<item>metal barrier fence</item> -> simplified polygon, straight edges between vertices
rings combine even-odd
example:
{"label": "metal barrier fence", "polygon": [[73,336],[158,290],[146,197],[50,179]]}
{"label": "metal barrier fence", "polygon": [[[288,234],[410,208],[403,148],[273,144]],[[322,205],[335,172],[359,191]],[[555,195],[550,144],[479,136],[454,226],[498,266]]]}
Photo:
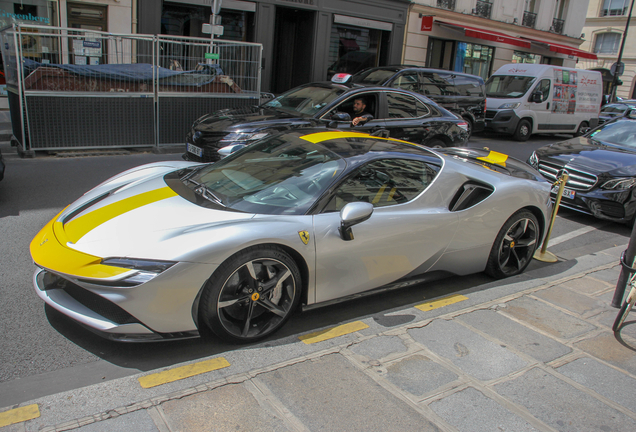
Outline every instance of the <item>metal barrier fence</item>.
{"label": "metal barrier fence", "polygon": [[0,31],[1,48],[4,61],[14,137],[20,153],[32,154],[36,150],[90,149],[108,147],[144,147],[182,143],[192,123],[202,115],[222,108],[258,104],[260,96],[260,70],[262,46],[258,44],[216,40],[212,46],[209,39],[150,35],[126,35],[56,27],[15,25]]}

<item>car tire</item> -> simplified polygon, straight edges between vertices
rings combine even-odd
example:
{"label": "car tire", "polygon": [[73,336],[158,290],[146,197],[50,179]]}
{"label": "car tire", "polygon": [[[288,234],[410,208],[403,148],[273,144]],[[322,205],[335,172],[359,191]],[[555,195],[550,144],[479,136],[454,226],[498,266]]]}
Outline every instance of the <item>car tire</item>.
{"label": "car tire", "polygon": [[273,246],[254,246],[237,253],[222,263],[207,282],[202,294],[199,307],[199,316],[202,322],[206,326],[219,338],[232,343],[251,343],[270,336],[284,325],[300,302],[302,281],[298,267],[293,259],[283,249]]}
{"label": "car tire", "polygon": [[438,139],[432,139],[430,140],[423,144],[431,148],[442,148],[446,147],[445,143],[442,140]]}
{"label": "car tire", "polygon": [[576,131],[574,134],[574,137],[582,136],[583,134],[582,130],[588,127],[588,123],[584,121],[582,122],[581,122]]}
{"label": "car tire", "polygon": [[504,224],[500,230],[494,242],[490,253],[485,271],[489,275],[497,279],[513,276],[522,273],[531,261],[536,250],[540,238],[539,225],[536,217],[529,210],[520,210],[511,216]]}
{"label": "car tire", "polygon": [[526,119],[522,119],[518,124],[513,136],[516,141],[527,141],[532,133],[532,126],[530,122]]}

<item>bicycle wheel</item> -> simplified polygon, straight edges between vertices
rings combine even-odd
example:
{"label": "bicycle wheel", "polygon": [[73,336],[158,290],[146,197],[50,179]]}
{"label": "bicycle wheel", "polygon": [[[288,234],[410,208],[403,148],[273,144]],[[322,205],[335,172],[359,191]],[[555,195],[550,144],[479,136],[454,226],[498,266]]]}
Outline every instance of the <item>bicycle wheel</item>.
{"label": "bicycle wheel", "polygon": [[621,327],[624,321],[631,310],[636,300],[636,288],[633,286],[627,298],[623,304],[616,318],[612,328],[614,332],[618,331]]}

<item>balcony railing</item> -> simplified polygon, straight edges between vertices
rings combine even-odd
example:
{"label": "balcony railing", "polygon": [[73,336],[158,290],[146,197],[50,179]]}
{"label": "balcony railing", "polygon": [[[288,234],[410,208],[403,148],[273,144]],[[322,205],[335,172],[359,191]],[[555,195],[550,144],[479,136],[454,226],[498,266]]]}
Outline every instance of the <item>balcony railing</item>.
{"label": "balcony railing", "polygon": [[477,0],[476,5],[475,11],[475,15],[486,18],[490,18],[492,5],[489,1],[485,1]]}
{"label": "balcony railing", "polygon": [[627,14],[627,7],[623,7],[625,8],[604,9],[602,9],[601,14],[601,16],[622,16]]}
{"label": "balcony railing", "polygon": [[559,34],[563,34],[564,25],[565,21],[561,19],[555,18],[553,18],[552,26],[550,30],[555,33]]}
{"label": "balcony railing", "polygon": [[526,11],[525,10],[522,21],[522,25],[530,28],[534,28],[536,23],[537,14],[532,12]]}
{"label": "balcony railing", "polygon": [[437,7],[438,7],[450,10],[455,10],[455,0],[437,0]]}

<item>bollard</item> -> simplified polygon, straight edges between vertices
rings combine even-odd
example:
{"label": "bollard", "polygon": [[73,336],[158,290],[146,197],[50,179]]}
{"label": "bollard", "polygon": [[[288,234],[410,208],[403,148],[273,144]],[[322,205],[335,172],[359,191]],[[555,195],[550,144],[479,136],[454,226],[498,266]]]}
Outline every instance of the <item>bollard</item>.
{"label": "bollard", "polygon": [[563,193],[565,185],[569,177],[567,173],[565,173],[555,182],[554,186],[558,185],[559,187],[556,197],[550,222],[548,228],[541,250],[535,252],[533,258],[543,262],[548,262],[552,263],[558,261],[558,257],[547,250],[547,247],[551,233],[556,217]]}
{"label": "bollard", "polygon": [[633,268],[634,264],[634,259],[636,255],[636,222],[632,229],[630,240],[627,248],[621,255],[621,272],[616,285],[615,291],[611,305],[616,308],[620,308],[622,303],[623,298],[627,283],[632,273],[636,272],[636,269]]}

